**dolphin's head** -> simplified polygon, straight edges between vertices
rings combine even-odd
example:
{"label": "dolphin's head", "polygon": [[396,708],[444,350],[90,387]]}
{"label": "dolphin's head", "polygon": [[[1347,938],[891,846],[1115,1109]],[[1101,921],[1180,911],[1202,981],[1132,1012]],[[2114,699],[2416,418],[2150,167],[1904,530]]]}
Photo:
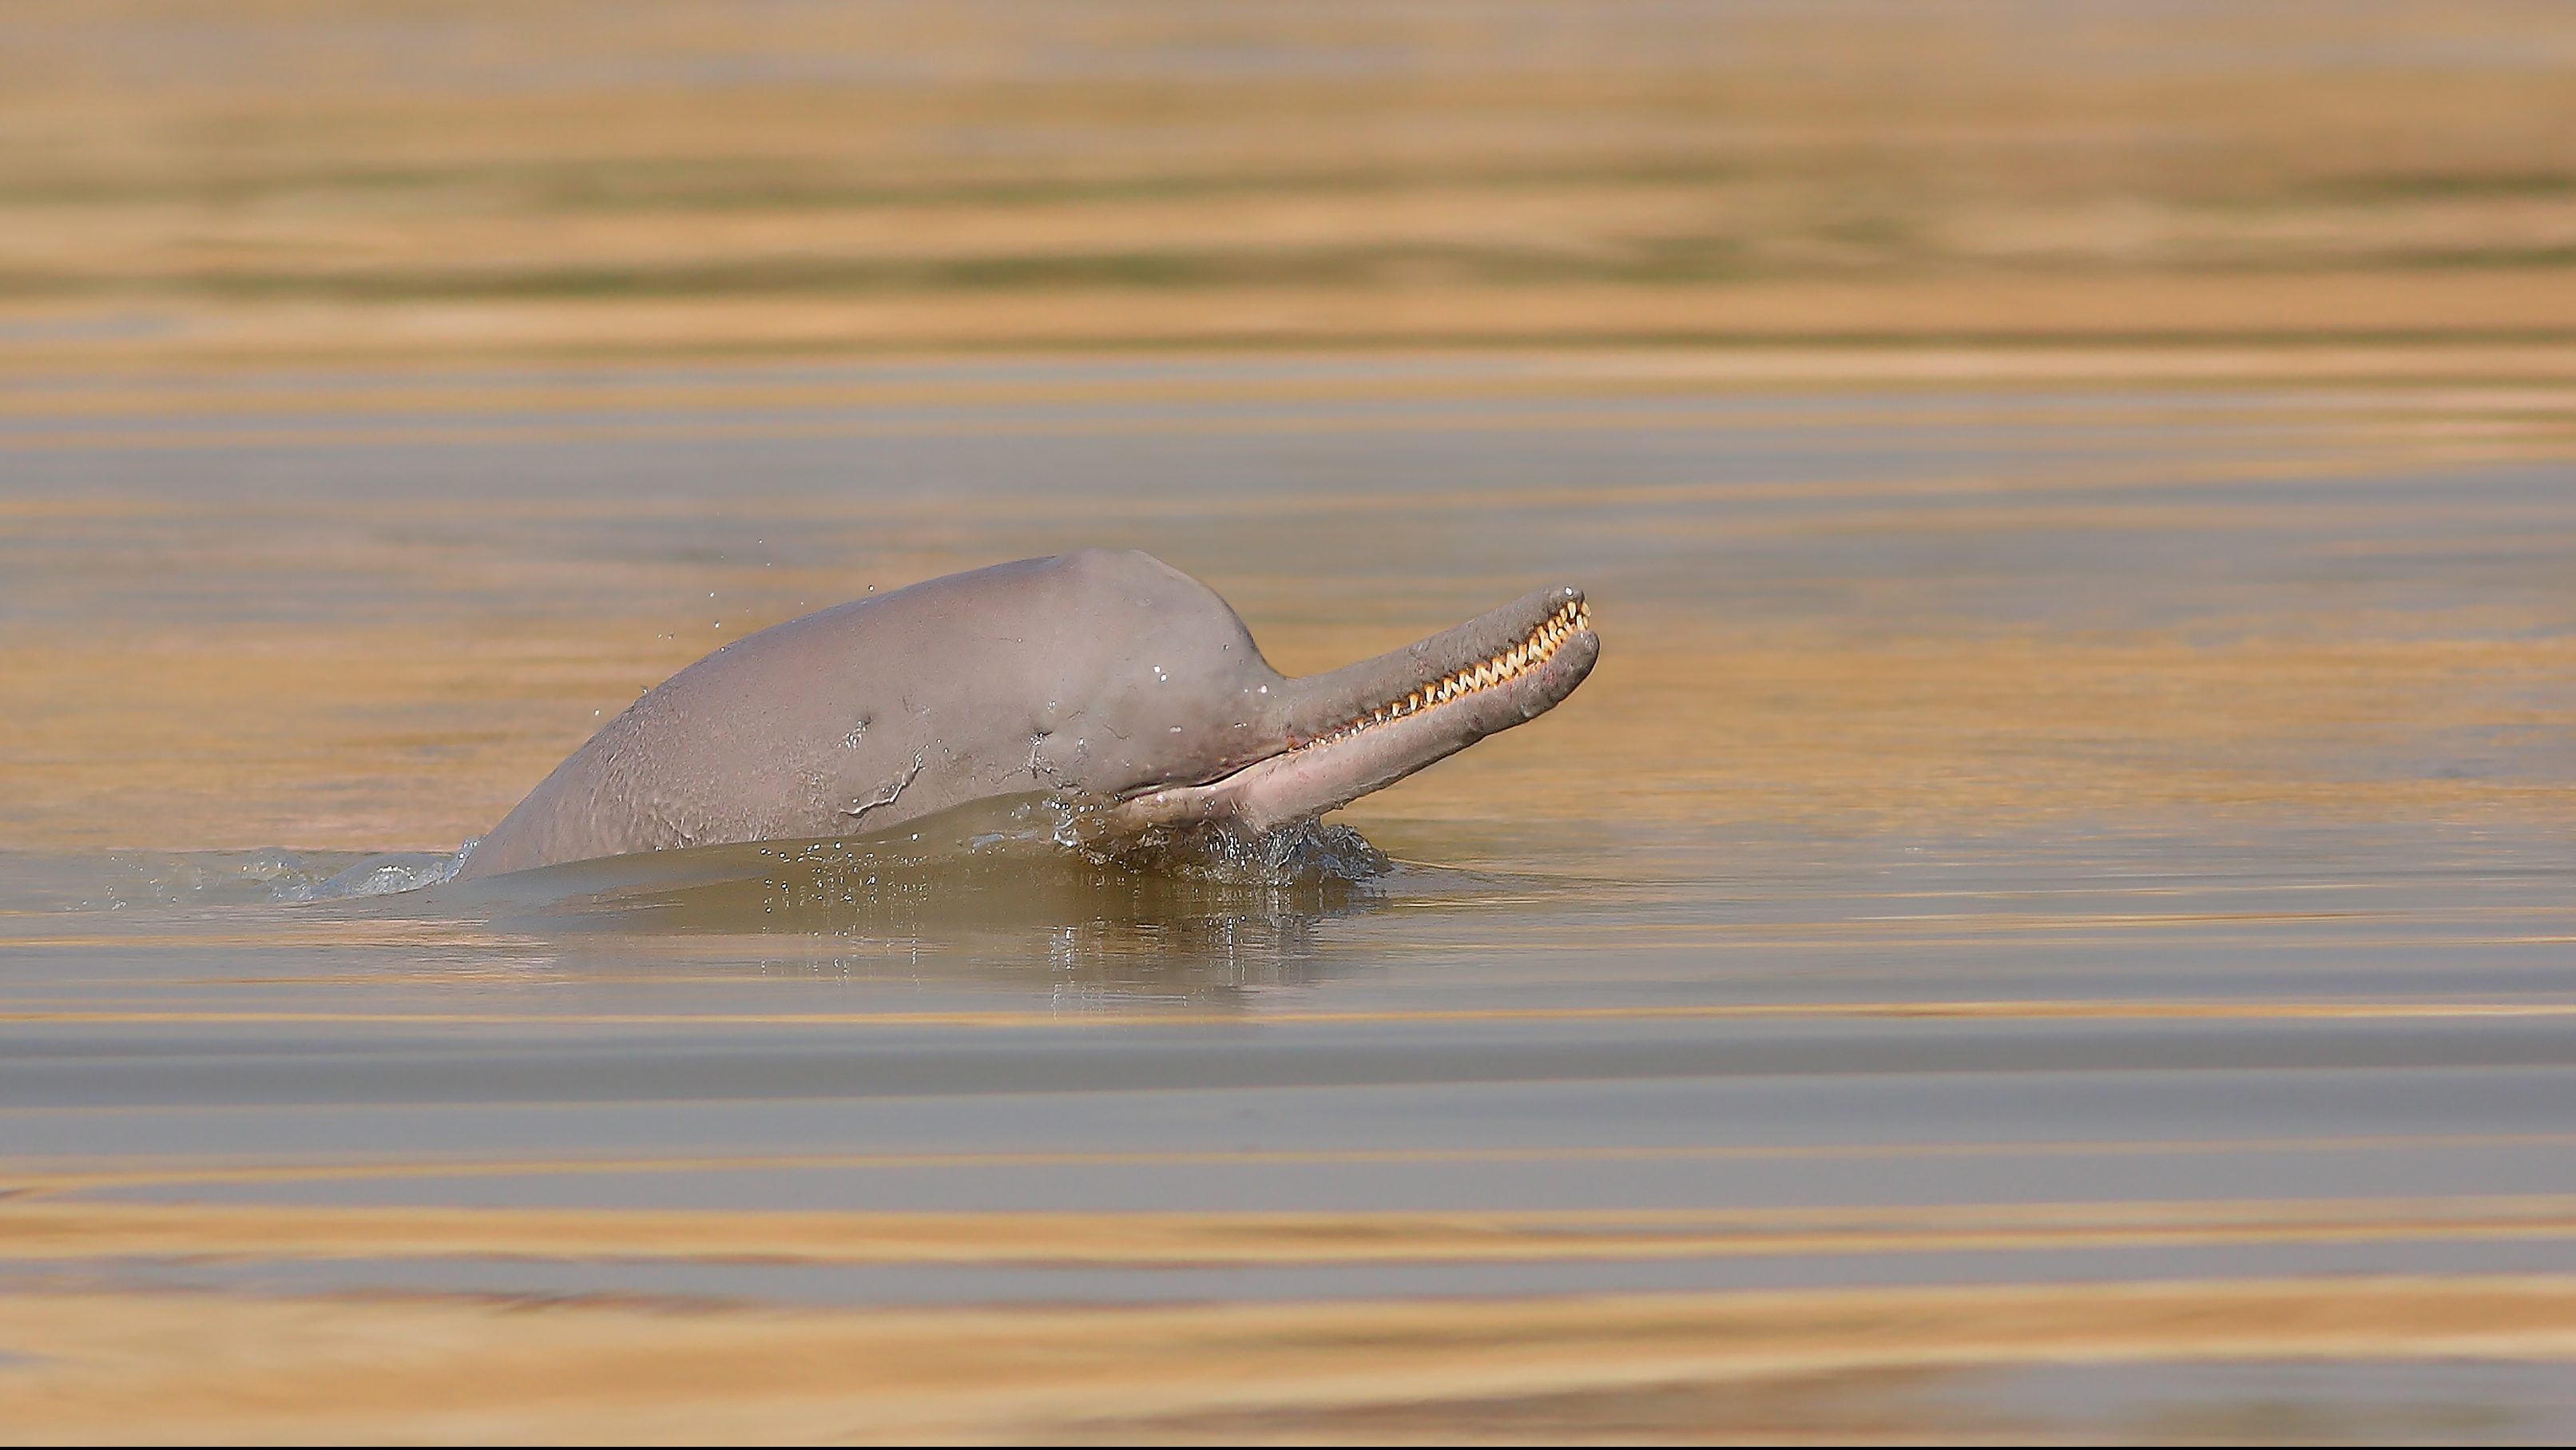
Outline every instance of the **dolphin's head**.
{"label": "dolphin's head", "polygon": [[1588,676],[1599,651],[1580,589],[1546,588],[1399,650],[1322,674],[1291,680],[1265,661],[1239,617],[1214,591],[1143,553],[1085,552],[1046,562],[1061,572],[1065,607],[1083,621],[1057,675],[1080,700],[1034,750],[1062,782],[1116,802],[1109,823],[1117,831],[1213,824],[1251,833],[1332,810],[1555,706]]}

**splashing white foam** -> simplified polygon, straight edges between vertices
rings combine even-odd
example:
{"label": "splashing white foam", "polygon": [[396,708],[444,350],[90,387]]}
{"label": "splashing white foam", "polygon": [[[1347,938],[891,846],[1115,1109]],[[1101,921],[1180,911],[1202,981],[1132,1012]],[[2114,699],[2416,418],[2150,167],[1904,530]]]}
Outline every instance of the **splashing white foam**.
{"label": "splashing white foam", "polygon": [[476,843],[469,841],[457,851],[446,853],[388,853],[373,855],[325,876],[313,872],[275,882],[269,899],[283,903],[331,901],[391,895],[438,885],[452,879]]}

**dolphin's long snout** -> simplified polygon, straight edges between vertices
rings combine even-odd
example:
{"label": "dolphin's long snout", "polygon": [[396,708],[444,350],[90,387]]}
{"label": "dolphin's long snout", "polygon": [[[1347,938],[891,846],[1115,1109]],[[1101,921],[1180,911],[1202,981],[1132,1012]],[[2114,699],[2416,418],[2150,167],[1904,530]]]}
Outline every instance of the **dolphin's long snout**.
{"label": "dolphin's long snout", "polygon": [[1334,809],[1432,764],[1488,735],[1535,718],[1566,698],[1586,678],[1599,653],[1586,598],[1578,587],[1564,586],[1539,591],[1399,650],[1335,670],[1286,682],[1278,720],[1282,749],[1217,781],[1153,792],[1121,806],[1128,825],[1216,821],[1254,832]]}
{"label": "dolphin's long snout", "polygon": [[1530,592],[1517,600],[1399,649],[1324,673],[1295,679],[1286,686],[1282,724],[1293,746],[1317,740],[1453,678],[1472,685],[1479,666],[1490,666],[1492,676],[1475,687],[1486,688],[1542,663],[1574,633],[1588,631],[1588,604],[1581,589],[1567,585]]}

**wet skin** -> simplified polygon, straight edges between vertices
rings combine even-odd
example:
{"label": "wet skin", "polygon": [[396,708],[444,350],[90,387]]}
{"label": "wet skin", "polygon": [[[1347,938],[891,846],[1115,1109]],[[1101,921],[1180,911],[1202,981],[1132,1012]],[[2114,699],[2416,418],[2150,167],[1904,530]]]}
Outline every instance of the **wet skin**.
{"label": "wet skin", "polygon": [[1203,826],[1252,833],[1331,810],[1555,706],[1586,677],[1599,651],[1579,589],[1545,588],[1394,653],[1295,680],[1269,667],[1237,614],[1213,590],[1142,552],[1087,551],[958,573],[805,616],[724,646],[647,693],[558,767],[473,850],[459,874],[470,878],[634,852],[766,840],[816,839],[874,832],[977,799],[1046,790],[1100,805],[1099,827],[1111,835]]}

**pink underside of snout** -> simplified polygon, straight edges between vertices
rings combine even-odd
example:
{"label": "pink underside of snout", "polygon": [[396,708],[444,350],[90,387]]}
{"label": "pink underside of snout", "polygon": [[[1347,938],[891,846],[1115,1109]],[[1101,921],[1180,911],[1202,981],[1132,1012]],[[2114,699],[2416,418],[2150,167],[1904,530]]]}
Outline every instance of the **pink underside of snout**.
{"label": "pink underside of snout", "polygon": [[1122,803],[1112,818],[1132,830],[1159,825],[1220,824],[1252,835],[1323,813],[1391,784],[1490,735],[1544,714],[1579,685],[1597,659],[1598,637],[1586,629],[1566,639],[1546,662],[1511,680],[1332,740],[1306,745],[1264,759],[1205,785],[1167,788]]}

